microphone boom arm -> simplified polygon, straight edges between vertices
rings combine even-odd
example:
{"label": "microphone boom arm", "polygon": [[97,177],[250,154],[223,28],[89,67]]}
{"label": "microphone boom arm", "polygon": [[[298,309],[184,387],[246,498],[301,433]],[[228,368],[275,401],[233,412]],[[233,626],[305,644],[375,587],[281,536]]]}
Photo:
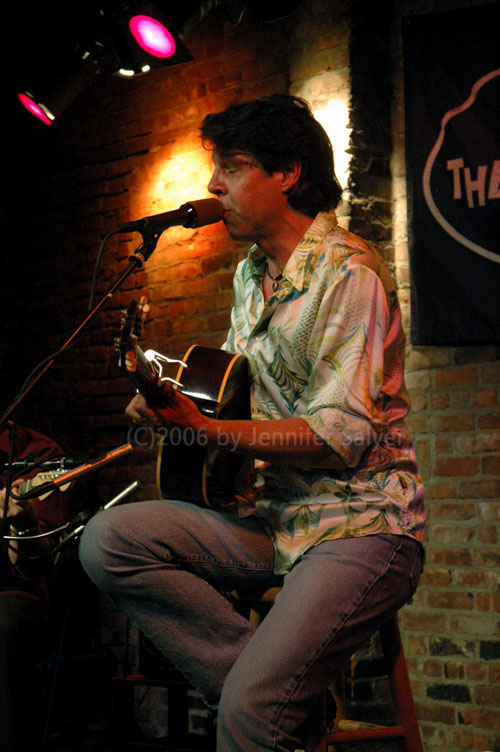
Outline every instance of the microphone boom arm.
{"label": "microphone boom arm", "polygon": [[55,355],[49,359],[22,389],[0,419],[0,431],[3,430],[10,418],[34,387],[62,354],[74,343],[97,313],[114,295],[121,287],[124,282],[136,269],[140,269],[145,261],[149,259],[156,247],[159,238],[163,231],[174,225],[183,225],[188,228],[194,228],[214,223],[222,219],[222,209],[220,203],[215,199],[202,199],[183,204],[178,210],[144,218],[135,222],[126,223],[118,227],[118,232],[137,231],[143,233],[143,243],[137,248],[128,265],[65,343],[61,347]]}
{"label": "microphone boom arm", "polygon": [[114,295],[121,287],[124,282],[136,269],[141,268],[142,264],[151,254],[156,246],[156,242],[146,257],[141,250],[143,244],[137,249],[126,268],[119,276],[100,300],[54,356],[50,359],[21,391],[15,398],[2,417],[0,421],[0,431],[2,431],[10,418],[35,386],[42,378],[47,371],[51,368],[59,356],[63,354],[74,342],[82,333],[89,323],[100,310]]}

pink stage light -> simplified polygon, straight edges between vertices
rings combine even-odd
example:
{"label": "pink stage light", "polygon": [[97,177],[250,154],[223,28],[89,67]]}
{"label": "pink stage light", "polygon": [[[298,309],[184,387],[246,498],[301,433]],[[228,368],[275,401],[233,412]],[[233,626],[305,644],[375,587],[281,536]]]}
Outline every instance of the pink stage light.
{"label": "pink stage light", "polygon": [[160,58],[166,58],[170,57],[175,53],[176,47],[175,41],[172,35],[164,25],[152,17],[144,15],[139,15],[131,18],[129,22],[130,31],[140,47],[153,56]]}
{"label": "pink stage light", "polygon": [[32,99],[25,94],[22,93],[18,94],[18,98],[21,103],[28,111],[39,119],[46,124],[51,125],[53,121],[48,117],[40,106]]}

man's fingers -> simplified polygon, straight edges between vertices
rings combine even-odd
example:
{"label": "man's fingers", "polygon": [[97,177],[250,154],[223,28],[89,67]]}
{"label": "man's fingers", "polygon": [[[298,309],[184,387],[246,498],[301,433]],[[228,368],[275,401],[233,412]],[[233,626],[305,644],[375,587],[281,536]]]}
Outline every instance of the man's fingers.
{"label": "man's fingers", "polygon": [[145,399],[142,395],[139,394],[134,397],[125,410],[126,415],[131,418],[134,423],[145,424],[150,424],[154,426],[162,425],[159,416],[148,405]]}

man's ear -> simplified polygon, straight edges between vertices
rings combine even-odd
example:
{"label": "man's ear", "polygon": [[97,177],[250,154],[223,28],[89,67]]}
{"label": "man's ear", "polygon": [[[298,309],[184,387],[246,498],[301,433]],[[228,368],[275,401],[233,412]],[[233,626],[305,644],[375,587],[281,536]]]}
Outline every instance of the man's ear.
{"label": "man's ear", "polygon": [[293,162],[282,169],[282,174],[281,187],[283,193],[287,193],[298,183],[301,173],[301,164],[298,162]]}

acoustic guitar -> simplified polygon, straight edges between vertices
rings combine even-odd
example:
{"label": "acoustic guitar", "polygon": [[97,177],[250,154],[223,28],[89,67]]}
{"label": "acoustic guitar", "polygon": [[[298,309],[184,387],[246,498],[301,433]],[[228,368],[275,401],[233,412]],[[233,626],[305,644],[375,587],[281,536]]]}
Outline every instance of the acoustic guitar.
{"label": "acoustic guitar", "polygon": [[[132,299],[122,317],[120,336],[116,342],[119,358],[119,365],[152,407],[162,407],[162,360],[178,364],[178,369],[174,381],[175,387],[194,401],[203,414],[222,420],[250,418],[249,377],[246,357],[213,348],[196,345],[190,347],[181,361],[173,361],[150,351],[145,352],[139,347],[138,342],[144,319],[144,303]],[[228,450],[235,445],[221,433],[221,446],[215,449],[204,447],[204,437],[189,428],[181,430],[175,427],[165,432],[160,441],[157,460],[157,487],[162,498],[190,501],[198,505],[229,510],[236,506],[236,498],[244,493],[253,461]]]}

